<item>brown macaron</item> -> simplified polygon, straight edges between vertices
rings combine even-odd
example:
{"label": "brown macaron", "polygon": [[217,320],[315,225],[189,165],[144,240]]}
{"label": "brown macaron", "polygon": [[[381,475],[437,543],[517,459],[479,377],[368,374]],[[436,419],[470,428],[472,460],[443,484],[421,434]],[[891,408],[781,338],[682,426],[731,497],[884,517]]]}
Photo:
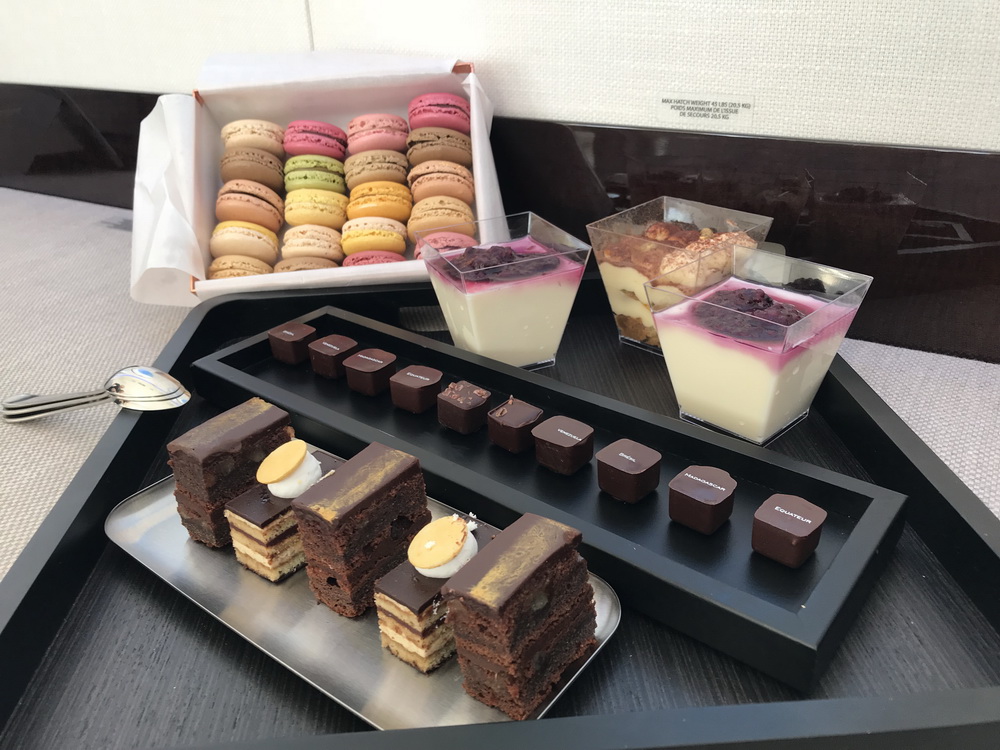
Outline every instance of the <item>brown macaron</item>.
{"label": "brown macaron", "polygon": [[407,157],[412,167],[430,160],[440,160],[454,162],[468,168],[472,168],[472,150],[471,139],[466,135],[450,129],[435,127],[425,127],[411,131],[407,139]]}
{"label": "brown macaron", "polygon": [[216,204],[216,215],[219,221],[243,221],[263,226],[273,232],[278,232],[284,221],[284,202],[278,194],[262,184],[248,180],[237,179],[225,183],[218,193]]}
{"label": "brown macaron", "polygon": [[453,197],[471,205],[474,199],[474,180],[471,172],[460,164],[441,160],[428,160],[417,165],[409,172],[408,181],[415,202],[438,195]]}
{"label": "brown macaron", "polygon": [[275,273],[309,270],[333,268],[337,268],[338,264],[330,259],[317,257],[301,256],[282,260],[277,263],[274,268]]}
{"label": "brown macaron", "polygon": [[473,236],[476,231],[474,215],[469,205],[462,201],[450,196],[433,196],[414,203],[407,226],[409,238],[413,242],[417,242],[417,233],[446,228],[450,231]]}
{"label": "brown macaron", "polygon": [[359,152],[345,159],[346,183],[349,190],[365,182],[382,181],[388,181],[405,184],[409,163],[405,155],[395,151],[380,149]]}
{"label": "brown macaron", "polygon": [[209,267],[207,277],[210,280],[241,277],[271,273],[273,269],[270,265],[255,258],[236,255],[229,255],[216,258]]}
{"label": "brown macaron", "polygon": [[283,165],[280,159],[272,154],[262,150],[249,148],[230,148],[225,151],[220,161],[220,173],[224,182],[235,180],[248,180],[262,184],[275,191],[280,191],[284,189]]}

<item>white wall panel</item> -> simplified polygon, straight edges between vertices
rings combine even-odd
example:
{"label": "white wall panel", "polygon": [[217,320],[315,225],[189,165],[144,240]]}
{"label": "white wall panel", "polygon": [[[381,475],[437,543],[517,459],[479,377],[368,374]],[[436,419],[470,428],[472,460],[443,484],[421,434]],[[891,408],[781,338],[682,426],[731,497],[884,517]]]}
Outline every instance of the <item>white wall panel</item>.
{"label": "white wall panel", "polygon": [[310,41],[307,0],[0,0],[0,81],[88,88],[166,93],[189,93],[193,88],[204,58],[216,52],[309,51]]}
{"label": "white wall panel", "polygon": [[[144,0],[36,0],[6,4],[0,35],[0,81],[148,91],[189,91],[203,59],[214,52],[306,50],[351,50],[435,55],[473,60],[499,114],[558,120],[893,144],[1000,150],[1000,4],[993,0],[882,0],[612,0],[508,0],[413,4],[412,0],[349,3],[342,0],[182,0],[167,3]],[[679,118],[664,98],[749,105],[728,119]]]}

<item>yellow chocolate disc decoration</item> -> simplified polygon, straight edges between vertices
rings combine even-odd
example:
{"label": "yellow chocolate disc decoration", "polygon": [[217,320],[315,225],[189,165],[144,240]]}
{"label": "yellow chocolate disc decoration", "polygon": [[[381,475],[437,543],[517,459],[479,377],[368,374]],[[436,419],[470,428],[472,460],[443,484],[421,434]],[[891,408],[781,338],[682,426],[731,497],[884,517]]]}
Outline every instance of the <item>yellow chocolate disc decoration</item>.
{"label": "yellow chocolate disc decoration", "polygon": [[307,453],[307,445],[303,440],[295,439],[280,446],[273,451],[262,461],[257,470],[256,477],[257,481],[263,484],[269,484],[283,480],[293,473],[303,461]]}
{"label": "yellow chocolate disc decoration", "polygon": [[468,534],[468,529],[465,520],[453,515],[435,520],[423,527],[412,540],[408,549],[408,560],[416,568],[432,569],[445,564],[454,559],[463,548]]}

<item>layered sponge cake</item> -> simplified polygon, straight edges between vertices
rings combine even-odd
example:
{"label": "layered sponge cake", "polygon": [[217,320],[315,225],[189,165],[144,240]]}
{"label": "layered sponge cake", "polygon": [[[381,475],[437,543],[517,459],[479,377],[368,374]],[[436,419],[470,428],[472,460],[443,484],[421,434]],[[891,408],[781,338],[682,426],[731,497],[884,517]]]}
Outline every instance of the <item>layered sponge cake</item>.
{"label": "layered sponge cake", "polygon": [[410,543],[407,559],[376,583],[375,596],[381,643],[391,653],[425,674],[438,667],[455,652],[455,642],[451,626],[446,620],[446,608],[442,603],[442,585],[500,532],[496,527],[454,514],[436,520],[421,529]]}
{"label": "layered sponge cake", "polygon": [[317,599],[338,613],[350,617],[359,616],[372,606],[375,582],[405,559],[408,545],[418,530],[430,521],[422,471],[415,457],[379,443],[372,443],[342,465],[332,474],[320,480],[292,502],[306,557],[310,587]]}
{"label": "layered sponge cake", "polygon": [[586,563],[579,553],[580,531],[534,514],[525,514],[500,534],[445,584],[442,592],[455,638],[464,688],[473,698],[500,710],[515,720],[526,719],[549,697],[570,665],[595,650],[596,611]]}
{"label": "layered sponge cake", "polygon": [[176,485],[175,494],[182,523],[192,539],[212,547],[223,547],[230,543],[230,528],[223,513],[226,504],[255,485],[257,467],[272,450],[295,437],[289,414],[283,410],[255,397],[199,425],[168,444],[169,464],[173,470]]}
{"label": "layered sponge cake", "polygon": [[305,565],[305,557],[291,505],[292,500],[325,475],[335,470],[344,461],[320,449],[310,453],[302,440],[294,440],[280,446],[268,456],[258,469],[256,485],[227,504],[224,514],[231,527],[233,547],[237,560],[249,570],[273,582],[281,580]]}

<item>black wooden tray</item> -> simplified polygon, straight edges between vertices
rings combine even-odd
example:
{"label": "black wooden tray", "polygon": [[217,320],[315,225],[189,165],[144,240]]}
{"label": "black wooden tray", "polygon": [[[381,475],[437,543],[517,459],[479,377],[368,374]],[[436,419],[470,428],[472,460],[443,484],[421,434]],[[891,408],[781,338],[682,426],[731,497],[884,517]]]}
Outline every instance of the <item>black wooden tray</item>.
{"label": "black wooden tray", "polygon": [[[618,503],[600,492],[593,462],[568,478],[539,467],[530,452],[516,456],[489,444],[484,428],[467,436],[439,426],[434,410],[417,415],[393,408],[388,391],[374,398],[350,391],[345,382],[315,376],[307,361],[294,367],[272,358],[266,331],[194,362],[194,384],[200,394],[225,409],[255,394],[293,413],[297,430],[328,450],[353,453],[374,439],[420,457],[431,495],[495,524],[507,525],[525,511],[548,516],[582,529],[589,566],[613,585],[626,604],[804,691],[820,676],[888,558],[902,527],[902,495],[633,407],[561,383],[347,311],[326,307],[295,319],[315,327],[319,336],[337,333],[398,355],[397,365],[424,364],[444,371],[443,384],[463,379],[490,390],[494,406],[514,395],[545,410],[545,417],[562,413],[595,427],[595,451],[626,436],[663,453],[660,489],[635,506]],[[750,534],[754,511],[773,493],[801,495],[829,512],[816,554],[796,571],[751,553]],[[670,522],[666,506],[667,482],[690,465],[710,465],[726,469],[738,482],[731,522],[709,538]]]}
{"label": "black wooden tray", "polygon": [[[626,607],[617,635],[550,715],[541,722],[427,730],[367,731],[361,721],[200,611],[105,539],[103,521],[120,499],[169,474],[163,445],[171,438],[218,412],[198,395],[181,411],[119,415],[0,585],[0,748],[225,747],[241,750],[264,747],[369,749],[454,747],[546,749],[692,748],[720,750],[784,747],[808,750],[995,749],[1000,726],[1000,523],[842,359],[836,358],[806,421],[770,446],[774,452],[868,480],[909,496],[907,520],[895,551],[822,680],[805,696]],[[395,325],[406,318],[398,308],[435,304],[428,287],[389,286],[372,288],[240,295],[213,300],[194,310],[154,364],[186,381],[194,361],[243,338],[330,304]],[[659,359],[619,345],[599,278],[585,279],[552,378],[666,415],[677,414]]]}

